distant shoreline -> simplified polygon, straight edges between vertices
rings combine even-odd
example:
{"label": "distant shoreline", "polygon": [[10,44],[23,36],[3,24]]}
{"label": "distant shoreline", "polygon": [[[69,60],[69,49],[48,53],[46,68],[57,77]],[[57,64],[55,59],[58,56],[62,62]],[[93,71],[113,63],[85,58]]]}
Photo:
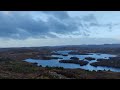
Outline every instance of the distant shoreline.
{"label": "distant shoreline", "polygon": [[96,46],[100,47],[104,46],[102,47],[120,47],[120,44],[84,44],[80,45],[62,45],[48,46],[35,46],[21,47],[0,47],[0,49],[9,49],[14,48],[12,49],[19,48],[38,48],[51,47],[92,47]]}

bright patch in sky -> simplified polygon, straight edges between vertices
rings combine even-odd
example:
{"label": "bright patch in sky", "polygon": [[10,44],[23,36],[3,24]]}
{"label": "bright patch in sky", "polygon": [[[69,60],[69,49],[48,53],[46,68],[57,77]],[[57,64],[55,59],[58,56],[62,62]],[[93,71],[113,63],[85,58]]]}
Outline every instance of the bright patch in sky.
{"label": "bright patch in sky", "polygon": [[46,46],[65,45],[71,45],[90,44],[116,44],[120,43],[120,17],[120,11],[1,11],[0,14],[0,47],[18,47],[40,46]]}

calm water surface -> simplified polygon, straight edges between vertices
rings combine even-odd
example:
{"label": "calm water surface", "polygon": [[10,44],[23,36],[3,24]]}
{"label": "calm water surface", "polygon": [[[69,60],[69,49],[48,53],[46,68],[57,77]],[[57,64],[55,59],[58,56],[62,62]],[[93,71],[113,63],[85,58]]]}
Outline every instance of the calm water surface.
{"label": "calm water surface", "polygon": [[51,56],[63,58],[65,60],[70,60],[70,57],[77,57],[81,60],[83,60],[84,59],[85,61],[85,57],[92,57],[96,59],[96,60],[88,61],[87,59],[86,61],[90,62],[86,65],[85,66],[81,66],[78,64],[63,63],[59,63],[59,60],[63,60],[61,59],[55,60],[57,59],[49,60],[43,60],[31,59],[27,59],[24,61],[31,63],[37,63],[38,66],[41,65],[44,67],[49,66],[53,67],[54,66],[62,67],[67,68],[73,69],[78,68],[79,68],[92,71],[93,70],[97,71],[98,70],[110,70],[116,72],[120,72],[120,69],[119,68],[105,67],[101,66],[95,67],[90,65],[90,63],[97,62],[97,58],[98,59],[109,59],[109,57],[116,57],[116,55],[107,54],[97,53],[88,53],[91,55],[70,55],[68,53],[72,50],[68,51],[57,51],[57,53],[62,54],[67,54],[69,55],[68,56],[57,55],[53,55]]}

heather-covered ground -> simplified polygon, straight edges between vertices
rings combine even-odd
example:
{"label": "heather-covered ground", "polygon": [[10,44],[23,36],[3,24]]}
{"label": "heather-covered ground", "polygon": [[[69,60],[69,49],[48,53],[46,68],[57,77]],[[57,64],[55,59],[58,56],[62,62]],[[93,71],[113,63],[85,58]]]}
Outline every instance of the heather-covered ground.
{"label": "heather-covered ground", "polygon": [[[43,56],[47,54],[48,55],[50,56],[51,54],[52,49],[51,48],[37,49],[39,48],[32,49],[34,48],[28,49],[24,49],[18,48],[20,49],[12,49],[0,52],[0,79],[120,79],[120,72],[102,71],[91,71],[80,69],[65,69],[61,67],[39,67],[35,65],[37,64],[32,64],[22,61],[28,58],[35,58],[39,59],[44,57]],[[105,50],[104,48],[103,51],[102,50],[102,49],[94,49],[90,49],[92,53],[93,52],[97,52],[98,51],[105,52]],[[89,53],[86,50],[88,49],[81,49],[81,53]],[[109,51],[113,51],[113,55],[116,49],[105,49],[109,52]],[[120,54],[118,50],[116,54],[118,55]],[[61,49],[63,49],[62,47]],[[53,50],[55,50],[54,48]],[[56,50],[58,50],[57,48]]]}
{"label": "heather-covered ground", "polygon": [[0,79],[120,79],[120,73],[107,71],[90,71],[79,69],[65,69],[57,67],[48,67],[44,68],[42,67],[38,67],[33,64],[27,63],[22,61],[18,61],[10,60],[8,61],[1,61],[0,64]]}

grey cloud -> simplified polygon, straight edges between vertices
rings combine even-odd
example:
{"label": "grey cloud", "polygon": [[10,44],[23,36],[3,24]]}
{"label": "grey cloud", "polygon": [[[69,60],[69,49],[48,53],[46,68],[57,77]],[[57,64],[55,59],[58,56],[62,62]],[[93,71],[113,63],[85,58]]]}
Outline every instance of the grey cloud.
{"label": "grey cloud", "polygon": [[51,31],[56,33],[63,34],[68,34],[73,32],[77,30],[78,30],[78,28],[79,26],[75,24],[73,24],[74,20],[73,22],[65,23],[62,22],[53,18],[49,18],[48,23],[50,24],[48,25]]}
{"label": "grey cloud", "polygon": [[71,34],[75,31],[78,31],[79,29],[81,35],[88,36],[90,35],[90,31],[89,28],[92,27],[99,27],[103,26],[106,27],[106,26],[110,28],[108,29],[111,29],[113,25],[105,25],[99,24],[96,18],[93,14],[88,15],[81,18],[73,18],[69,16],[67,12],[63,11],[43,11],[39,12],[42,13],[47,14],[45,15],[49,17],[48,18],[47,22],[44,21],[39,19],[38,21],[34,20],[30,14],[32,13],[28,12],[21,12],[17,11],[15,12],[11,12],[10,14],[6,14],[0,13],[0,38],[6,38],[21,39],[25,39],[30,37],[37,38],[41,37],[39,38],[53,37],[51,38],[57,37],[57,35],[50,33],[52,32],[54,33],[66,35],[67,34]]}
{"label": "grey cloud", "polygon": [[[107,28],[106,31],[107,29],[110,33],[112,31],[114,27],[120,25],[120,23],[106,23],[108,24],[99,23],[99,22],[94,14],[91,14],[84,16],[80,19],[84,22],[86,22],[84,23],[83,23],[82,27],[83,27],[85,33],[86,31],[86,34],[90,34],[90,30],[89,30],[91,27],[100,28],[100,27]],[[94,29],[92,30],[96,30],[98,29]],[[86,23],[87,22],[87,25]]]}
{"label": "grey cloud", "polygon": [[57,18],[62,19],[67,19],[71,17],[66,13],[68,12],[65,11],[42,11],[44,14],[51,15]]}
{"label": "grey cloud", "polygon": [[[26,15],[24,16],[20,15],[20,13],[13,13],[13,14],[9,16],[7,15],[5,15],[1,13],[0,16],[0,37],[16,38],[22,38],[20,39],[25,38],[26,38],[30,36],[31,36],[35,37],[33,36],[43,35],[47,34],[48,29],[49,30],[46,24],[42,21],[40,21],[38,22],[34,20],[30,17]],[[22,31],[18,29],[23,29],[21,30],[25,33],[20,32]]]}
{"label": "grey cloud", "polygon": [[100,25],[95,15],[94,14],[90,14],[85,16],[84,16],[80,19],[83,21],[88,23],[89,24],[87,25],[92,27],[93,25],[93,27],[96,26],[100,26]]}
{"label": "grey cloud", "polygon": [[[2,38],[6,38],[21,39],[25,39],[29,37],[33,37],[35,38],[42,37],[40,38],[52,37],[56,37],[58,36],[54,35],[51,33],[49,32],[52,32],[60,34],[67,34],[73,32],[75,31],[73,30],[78,30],[78,27],[80,26],[73,24],[74,20],[69,21],[71,19],[67,13],[68,12],[42,12],[45,13],[47,15],[51,14],[54,17],[49,17],[48,21],[46,22],[45,22],[41,20],[37,21],[32,18],[29,14],[25,14],[25,12],[11,12],[10,15],[6,15],[2,13],[0,13],[0,37]],[[67,21],[68,21],[70,22],[65,23],[63,23]],[[64,22],[62,21],[63,19],[64,21]]]}
{"label": "grey cloud", "polygon": [[89,22],[93,21],[97,23],[97,20],[95,16],[93,15],[95,14],[90,14],[81,18],[84,19],[82,20]]}

